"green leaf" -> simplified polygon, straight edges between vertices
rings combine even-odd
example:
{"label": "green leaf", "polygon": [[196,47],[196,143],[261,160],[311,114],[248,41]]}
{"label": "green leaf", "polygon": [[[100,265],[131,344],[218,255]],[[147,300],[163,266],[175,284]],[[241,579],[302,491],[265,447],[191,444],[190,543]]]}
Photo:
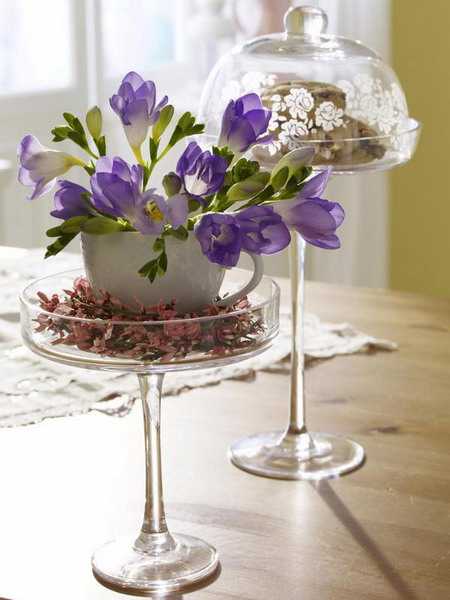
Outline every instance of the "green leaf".
{"label": "green leaf", "polygon": [[154,134],[152,136],[155,141],[159,141],[159,140],[165,131],[169,124],[172,119],[174,112],[174,107],[171,105],[167,105],[161,110],[160,115],[158,120],[153,127],[152,133]]}
{"label": "green leaf", "polygon": [[56,127],[51,130],[51,132],[54,137],[52,141],[55,142],[59,142],[64,140],[68,138],[68,133],[71,131],[69,127],[61,126],[60,127]]}
{"label": "green leaf", "polygon": [[312,167],[308,166],[302,166],[294,173],[294,176],[299,184],[305,181],[312,173]]}
{"label": "green leaf", "polygon": [[276,178],[279,172],[285,168],[288,168],[288,176],[286,177],[286,181],[302,167],[310,164],[314,155],[314,148],[306,146],[301,148],[295,149],[283,156],[275,166],[272,171],[271,183]]}
{"label": "green leaf", "polygon": [[189,196],[188,203],[188,209],[189,213],[197,211],[201,205],[201,204],[197,199],[190,197]]}
{"label": "green leaf", "polygon": [[122,224],[116,221],[106,217],[101,217],[99,216],[90,218],[84,223],[82,225],[81,229],[83,232],[102,235],[116,232],[124,230]]}
{"label": "green leaf", "polygon": [[56,255],[62,250],[75,238],[77,234],[66,234],[61,236],[54,242],[47,247],[46,251],[45,258]]}
{"label": "green leaf", "polygon": [[153,251],[157,253],[158,252],[160,252],[165,249],[165,242],[163,238],[157,238],[154,243],[153,246]]}
{"label": "green leaf", "polygon": [[189,234],[186,228],[182,226],[181,226],[176,229],[172,229],[171,231],[171,235],[177,239],[184,241],[188,238]]}
{"label": "green leaf", "polygon": [[276,191],[281,190],[287,182],[290,174],[288,165],[284,167],[277,171],[277,173],[271,177],[271,184]]}
{"label": "green leaf", "polygon": [[151,161],[154,162],[157,160],[157,156],[159,143],[157,142],[152,138],[150,138],[149,141],[149,148]]}
{"label": "green leaf", "polygon": [[75,216],[68,219],[61,224],[60,229],[63,234],[70,234],[74,233],[75,234],[80,232],[84,223],[89,219],[89,216],[85,215],[83,216]]}
{"label": "green leaf", "polygon": [[228,200],[233,203],[236,202],[250,199],[262,192],[267,185],[270,179],[270,174],[262,171],[253,175],[245,180],[232,185],[227,194]]}
{"label": "green leaf", "polygon": [[179,141],[185,137],[193,135],[202,133],[204,130],[204,124],[195,124],[195,117],[189,112],[185,112],[180,118],[175,128],[169,141],[168,146],[171,147],[175,145]]}
{"label": "green leaf", "polygon": [[234,153],[227,147],[221,147],[213,146],[212,151],[214,155],[220,156],[226,160],[228,164],[229,165],[230,165],[234,157]]}
{"label": "green leaf", "polygon": [[142,277],[146,277],[152,282],[154,281],[157,275],[158,271],[158,266],[159,256],[158,258],[150,261],[143,266],[138,272]]}
{"label": "green leaf", "polygon": [[158,265],[160,270],[164,273],[167,271],[168,262],[166,253],[164,251],[159,257]]}
{"label": "green leaf", "polygon": [[69,130],[67,134],[67,137],[82,148],[85,149],[89,149],[87,139],[84,133],[85,132],[81,133],[77,131]]}
{"label": "green leaf", "polygon": [[70,113],[64,112],[63,116],[66,121],[73,130],[81,134],[85,135],[84,129],[82,124],[81,123],[81,122],[77,117]]}
{"label": "green leaf", "polygon": [[52,228],[51,228],[46,231],[46,235],[49,237],[58,237],[62,235],[62,233],[61,226],[57,226]]}
{"label": "green leaf", "polygon": [[260,167],[259,163],[256,161],[250,161],[244,158],[240,158],[235,165],[232,170],[233,181],[238,182],[242,181],[250,177],[259,171]]}

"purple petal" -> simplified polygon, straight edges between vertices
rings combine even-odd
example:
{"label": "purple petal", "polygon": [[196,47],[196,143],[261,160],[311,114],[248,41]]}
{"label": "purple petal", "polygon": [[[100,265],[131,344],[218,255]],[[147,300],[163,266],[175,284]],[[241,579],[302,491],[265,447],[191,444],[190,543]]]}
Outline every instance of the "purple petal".
{"label": "purple petal", "polygon": [[317,232],[330,233],[335,231],[336,227],[335,221],[332,215],[318,203],[311,201],[306,201],[297,205],[290,210],[291,225],[300,227],[306,232]]}
{"label": "purple petal", "polygon": [[325,189],[332,171],[331,167],[329,167],[323,171],[313,177],[306,182],[300,192],[301,198],[317,198],[321,196]]}
{"label": "purple petal", "polygon": [[227,142],[229,146],[233,151],[244,152],[256,141],[255,133],[250,123],[243,117],[236,117],[232,122],[228,136]]}
{"label": "purple petal", "polygon": [[123,98],[126,103],[130,102],[130,101],[134,100],[135,96],[135,93],[133,88],[130,83],[124,81],[119,87],[118,91],[118,95]]}
{"label": "purple petal", "polygon": [[136,100],[145,100],[147,105],[148,110],[148,114],[151,114],[153,110],[155,105],[156,95],[156,89],[155,85],[153,81],[145,81],[137,90],[135,94]]}
{"label": "purple petal", "polygon": [[246,113],[245,114],[245,118],[251,125],[255,133],[256,137],[266,132],[268,127],[271,116],[271,111],[261,110],[252,110]]}
{"label": "purple petal", "polygon": [[223,114],[220,134],[218,144],[221,147],[227,145],[227,142],[232,122],[236,114],[235,107],[235,103],[232,99],[228,104]]}
{"label": "purple petal", "polygon": [[310,238],[304,235],[300,232],[305,241],[315,246],[325,249],[339,249],[341,245],[340,241],[337,235],[331,234],[326,235],[316,238]]}
{"label": "purple petal", "polygon": [[26,166],[26,162],[34,155],[45,150],[45,146],[44,148],[37,139],[37,138],[29,134],[24,137],[21,141],[18,147],[17,151],[20,162],[22,166]]}
{"label": "purple petal", "polygon": [[132,71],[125,75],[125,76],[122,81],[124,83],[128,83],[134,91],[138,89],[144,82],[143,78],[137,73],[133,71]]}
{"label": "purple petal", "polygon": [[125,106],[125,102],[124,98],[123,98],[117,94],[114,94],[109,100],[110,105],[114,112],[120,116],[121,117]]}
{"label": "purple petal", "polygon": [[178,228],[186,222],[188,215],[189,211],[188,204],[188,200],[186,196],[182,194],[177,194],[168,199],[168,205],[170,213],[169,220],[174,228]]}
{"label": "purple petal", "polygon": [[36,182],[37,181],[34,181],[31,175],[30,171],[23,167],[21,167],[18,172],[18,181],[22,184],[26,186],[34,186]]}
{"label": "purple petal", "polygon": [[259,96],[255,93],[249,93],[239,98],[236,102],[240,114],[244,114],[254,110],[261,110],[262,106],[261,100]]}

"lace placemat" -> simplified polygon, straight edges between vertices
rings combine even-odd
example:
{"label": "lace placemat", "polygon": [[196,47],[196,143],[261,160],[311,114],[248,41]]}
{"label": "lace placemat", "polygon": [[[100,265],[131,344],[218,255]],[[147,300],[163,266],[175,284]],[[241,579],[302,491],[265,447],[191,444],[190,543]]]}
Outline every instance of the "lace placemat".
{"label": "lace placemat", "polygon": [[[137,387],[135,375],[95,372],[67,367],[41,359],[23,346],[20,340],[18,294],[27,281],[53,273],[81,266],[80,256],[68,253],[59,255],[50,261],[42,261],[42,250],[30,250],[19,260],[15,258],[3,260],[0,269],[0,367],[2,375],[0,382],[0,428],[35,423],[47,418],[73,415],[95,410],[114,416],[124,416],[130,411],[136,399]],[[216,384],[225,379],[252,380],[258,370],[289,372],[290,330],[290,316],[282,313],[280,321],[280,334],[272,347],[260,356],[227,367],[208,369],[187,373],[172,373],[165,379],[164,390],[165,395],[175,395],[192,388]],[[382,350],[393,350],[397,348],[396,344],[387,340],[377,339],[357,331],[348,324],[331,324],[322,322],[314,315],[308,313],[305,317],[305,346],[306,360],[329,358],[341,354],[347,354],[375,349]]]}

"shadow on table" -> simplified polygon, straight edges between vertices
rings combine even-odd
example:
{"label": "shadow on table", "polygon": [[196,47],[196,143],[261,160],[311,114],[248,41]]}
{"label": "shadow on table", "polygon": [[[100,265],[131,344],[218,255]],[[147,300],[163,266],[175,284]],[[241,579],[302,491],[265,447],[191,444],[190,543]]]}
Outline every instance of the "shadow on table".
{"label": "shadow on table", "polygon": [[399,597],[405,600],[420,600],[419,598],[390,562],[379,547],[374,541],[336,493],[333,489],[328,481],[324,480],[312,484],[321,497],[339,520],[346,528],[355,540],[365,551],[373,561],[383,575],[397,593]]}

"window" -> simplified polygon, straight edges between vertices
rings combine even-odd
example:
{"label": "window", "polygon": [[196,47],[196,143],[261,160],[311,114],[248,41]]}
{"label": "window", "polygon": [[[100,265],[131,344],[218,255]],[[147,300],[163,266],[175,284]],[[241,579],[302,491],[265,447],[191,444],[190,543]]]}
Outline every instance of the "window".
{"label": "window", "polygon": [[[38,92],[67,87],[73,82],[72,53],[72,33],[70,19],[70,0],[40,0],[36,2],[28,0],[0,0],[0,96]],[[52,18],[47,17],[51,10]]]}

